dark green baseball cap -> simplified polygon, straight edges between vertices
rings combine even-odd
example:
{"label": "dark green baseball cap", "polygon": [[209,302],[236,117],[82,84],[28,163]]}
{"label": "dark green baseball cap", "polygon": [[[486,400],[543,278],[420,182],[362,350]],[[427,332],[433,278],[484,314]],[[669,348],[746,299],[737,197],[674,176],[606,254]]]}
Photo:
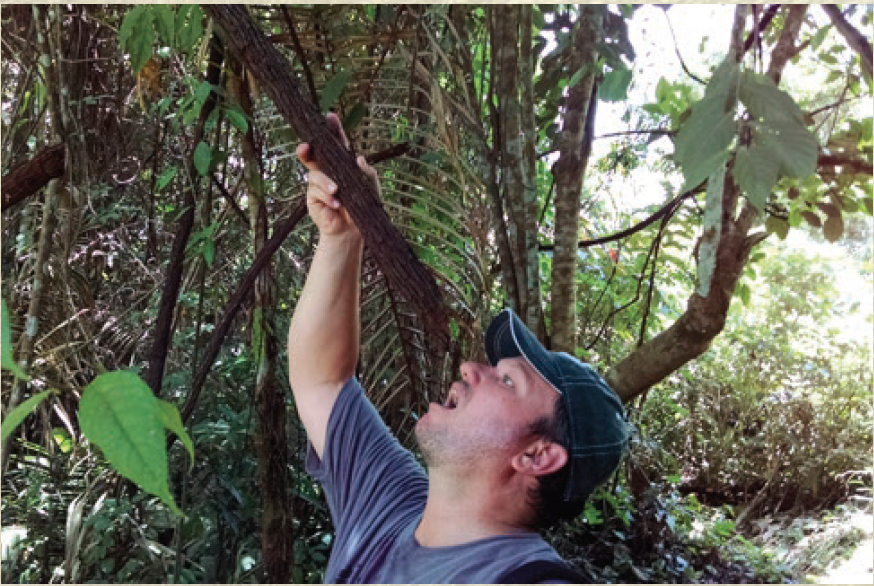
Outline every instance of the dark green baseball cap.
{"label": "dark green baseball cap", "polygon": [[486,354],[493,367],[501,359],[522,356],[560,395],[565,404],[569,420],[567,441],[570,463],[570,471],[564,497],[565,501],[586,500],[597,486],[605,482],[616,469],[627,447],[630,427],[620,399],[599,374],[589,365],[566,353],[548,351],[511,309],[505,309],[492,321],[485,335]]}

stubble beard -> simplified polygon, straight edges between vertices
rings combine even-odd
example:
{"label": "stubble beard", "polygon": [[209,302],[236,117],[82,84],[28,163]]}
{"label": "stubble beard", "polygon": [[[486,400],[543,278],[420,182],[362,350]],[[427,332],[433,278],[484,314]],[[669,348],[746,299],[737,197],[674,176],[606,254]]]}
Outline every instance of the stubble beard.
{"label": "stubble beard", "polygon": [[417,425],[415,429],[415,436],[423,458],[429,470],[442,469],[454,469],[460,471],[481,468],[486,458],[497,452],[506,450],[512,443],[512,439],[509,435],[497,433],[493,430],[480,429],[462,433],[444,428],[434,429]]}

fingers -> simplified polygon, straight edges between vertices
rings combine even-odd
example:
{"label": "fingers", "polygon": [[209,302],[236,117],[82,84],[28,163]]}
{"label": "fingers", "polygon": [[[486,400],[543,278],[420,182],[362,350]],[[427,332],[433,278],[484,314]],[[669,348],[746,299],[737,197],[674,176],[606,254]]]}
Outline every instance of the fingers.
{"label": "fingers", "polygon": [[312,171],[319,170],[317,165],[312,157],[312,152],[308,143],[301,143],[296,148],[296,154],[301,162],[308,170]]}
{"label": "fingers", "polygon": [[331,112],[326,115],[326,120],[329,130],[339,139],[346,149],[349,149],[350,145],[349,139],[346,135],[339,117],[336,113]]}
{"label": "fingers", "polygon": [[377,178],[377,173],[375,169],[368,164],[364,156],[358,156],[356,160],[359,168],[374,182]]}
{"label": "fingers", "polygon": [[335,196],[339,187],[329,177],[322,172],[317,170],[312,170],[308,175],[308,186],[307,197],[311,200],[316,200],[331,208],[336,209],[340,207],[340,203]]}

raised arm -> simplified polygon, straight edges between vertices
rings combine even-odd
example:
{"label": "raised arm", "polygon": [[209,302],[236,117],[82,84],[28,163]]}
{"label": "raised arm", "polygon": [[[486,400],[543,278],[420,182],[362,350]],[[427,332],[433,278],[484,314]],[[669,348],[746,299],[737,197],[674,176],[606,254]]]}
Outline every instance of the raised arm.
{"label": "raised arm", "polygon": [[[310,156],[309,145],[303,143],[297,149],[297,155],[309,171],[307,197],[308,210],[319,231],[319,241],[303,291],[295,309],[288,335],[289,378],[301,420],[317,454],[321,457],[325,443],[327,423],[343,382],[354,374],[359,351],[360,322],[359,317],[359,282],[363,245],[361,236],[348,214],[335,197],[337,188],[333,181],[320,171]],[[333,114],[328,114],[328,125],[348,144],[338,118]],[[357,162],[362,170],[376,180],[375,171],[366,164],[362,156]]]}

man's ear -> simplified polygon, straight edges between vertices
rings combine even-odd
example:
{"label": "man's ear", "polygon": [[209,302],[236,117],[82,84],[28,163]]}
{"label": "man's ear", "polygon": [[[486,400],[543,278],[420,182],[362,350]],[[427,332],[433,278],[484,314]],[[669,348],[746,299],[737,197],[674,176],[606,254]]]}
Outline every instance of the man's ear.
{"label": "man's ear", "polygon": [[541,438],[532,442],[512,459],[512,465],[517,472],[534,476],[548,475],[561,469],[568,460],[567,450],[560,444]]}

